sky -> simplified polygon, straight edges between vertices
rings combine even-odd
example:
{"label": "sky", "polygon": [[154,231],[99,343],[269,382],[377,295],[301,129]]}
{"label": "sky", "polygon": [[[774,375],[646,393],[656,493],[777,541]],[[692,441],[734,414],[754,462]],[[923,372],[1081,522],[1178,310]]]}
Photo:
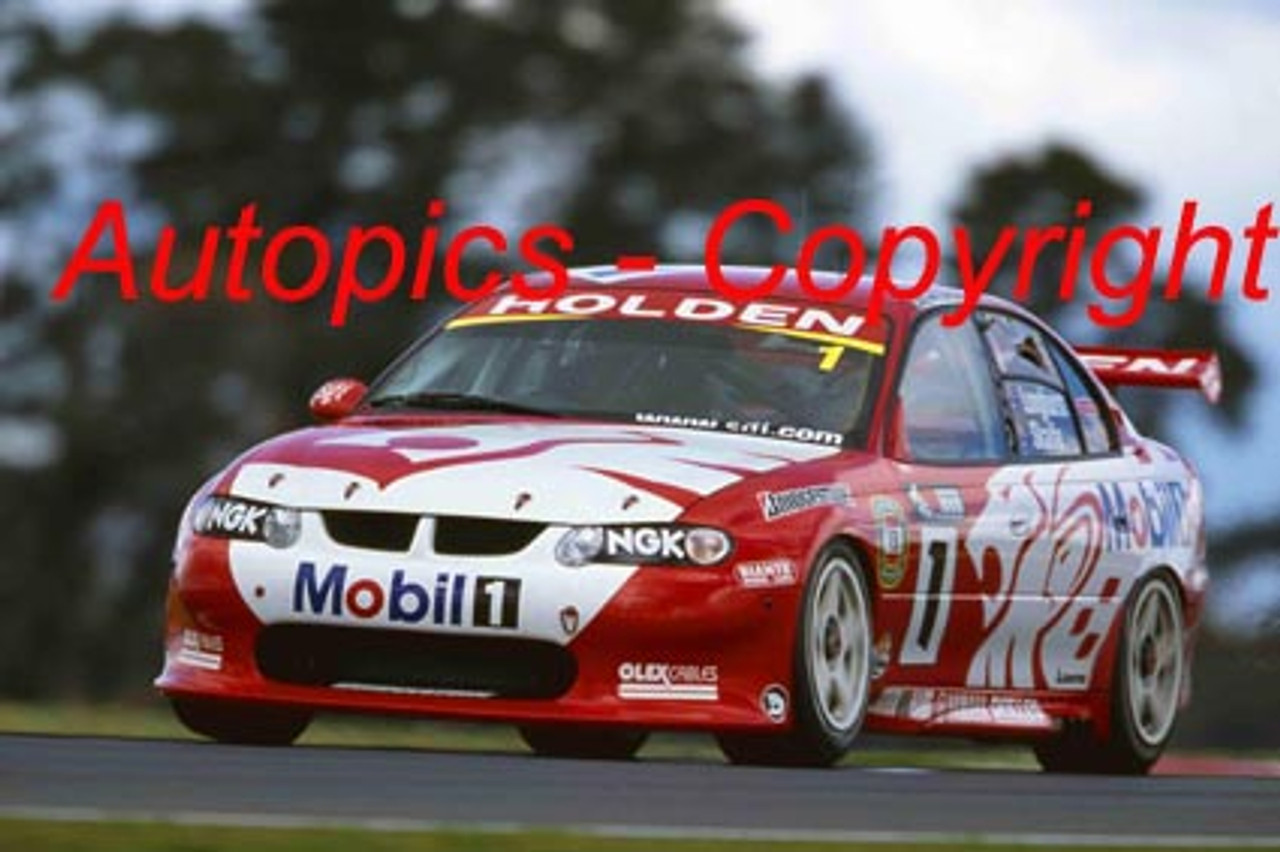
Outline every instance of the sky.
{"label": "sky", "polygon": [[726,5],[757,32],[753,50],[764,68],[779,74],[806,68],[825,71],[878,137],[886,218],[937,218],[958,192],[960,179],[970,166],[1056,138],[1080,142],[1114,168],[1154,189],[1155,212],[1173,212],[1184,197],[1203,200],[1205,213],[1230,222],[1274,197],[1280,177],[1280,70],[1280,3],[1091,0],[1063,3],[1046,0],[907,0],[804,0],[783,4],[768,0],[727,0]]}

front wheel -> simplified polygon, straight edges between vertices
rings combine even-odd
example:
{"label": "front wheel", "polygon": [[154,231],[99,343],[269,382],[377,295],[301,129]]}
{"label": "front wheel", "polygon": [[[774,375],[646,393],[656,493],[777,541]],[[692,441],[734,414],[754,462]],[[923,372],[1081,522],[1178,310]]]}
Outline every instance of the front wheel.
{"label": "front wheel", "polygon": [[733,763],[793,766],[830,766],[847,753],[863,723],[869,696],[873,629],[871,599],[857,555],[846,545],[838,543],[826,547],[816,561],[806,585],[796,645],[795,674],[796,698],[792,730],[777,734],[720,734],[717,738],[724,755]]}
{"label": "front wheel", "polygon": [[632,758],[647,739],[647,732],[628,729],[596,728],[548,725],[544,726],[525,726],[519,728],[520,737],[539,756],[586,759],[623,760]]}
{"label": "front wheel", "polygon": [[305,731],[311,720],[311,713],[268,705],[258,705],[229,701],[186,698],[172,698],[171,702],[175,713],[184,726],[196,733],[222,743],[233,744],[271,746],[283,746],[291,744]]}
{"label": "front wheel", "polygon": [[1114,668],[1110,738],[1099,742],[1090,730],[1073,730],[1060,737],[1035,745],[1035,754],[1046,771],[1144,775],[1160,756],[1172,733],[1179,708],[1185,675],[1185,634],[1180,596],[1169,579],[1161,574],[1145,578],[1134,591],[1126,610]]}

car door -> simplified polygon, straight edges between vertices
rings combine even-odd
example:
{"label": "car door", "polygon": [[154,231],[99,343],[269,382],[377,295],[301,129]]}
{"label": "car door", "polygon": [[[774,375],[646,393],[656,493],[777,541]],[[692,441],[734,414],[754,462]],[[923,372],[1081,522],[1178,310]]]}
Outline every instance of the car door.
{"label": "car door", "polygon": [[986,348],[974,323],[952,329],[942,326],[940,312],[919,317],[909,343],[898,385],[891,454],[898,487],[894,493],[872,496],[870,508],[881,534],[879,582],[885,631],[877,640],[878,653],[894,666],[893,679],[896,683],[941,686],[963,686],[974,651],[974,630],[980,623],[977,571],[969,562],[967,543],[969,520],[987,504],[987,482],[1005,461],[1008,442]]}

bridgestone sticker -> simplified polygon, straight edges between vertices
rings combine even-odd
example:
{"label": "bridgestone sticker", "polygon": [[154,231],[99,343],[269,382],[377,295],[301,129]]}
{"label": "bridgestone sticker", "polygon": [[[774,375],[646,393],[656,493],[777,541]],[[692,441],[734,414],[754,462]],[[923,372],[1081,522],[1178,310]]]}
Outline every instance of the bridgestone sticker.
{"label": "bridgestone sticker", "polygon": [[758,498],[765,521],[771,521],[818,507],[830,505],[848,505],[852,503],[852,497],[848,487],[841,485],[818,485],[777,492],[760,492]]}

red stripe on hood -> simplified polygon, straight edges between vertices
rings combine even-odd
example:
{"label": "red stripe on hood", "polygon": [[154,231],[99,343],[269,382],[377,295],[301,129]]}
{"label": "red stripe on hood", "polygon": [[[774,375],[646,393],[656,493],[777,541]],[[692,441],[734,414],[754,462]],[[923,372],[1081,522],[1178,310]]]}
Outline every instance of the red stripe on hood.
{"label": "red stripe on hood", "polygon": [[587,467],[582,468],[659,497],[683,508],[686,508],[704,496],[698,493],[672,484],[659,482],[623,472],[591,467]]}

